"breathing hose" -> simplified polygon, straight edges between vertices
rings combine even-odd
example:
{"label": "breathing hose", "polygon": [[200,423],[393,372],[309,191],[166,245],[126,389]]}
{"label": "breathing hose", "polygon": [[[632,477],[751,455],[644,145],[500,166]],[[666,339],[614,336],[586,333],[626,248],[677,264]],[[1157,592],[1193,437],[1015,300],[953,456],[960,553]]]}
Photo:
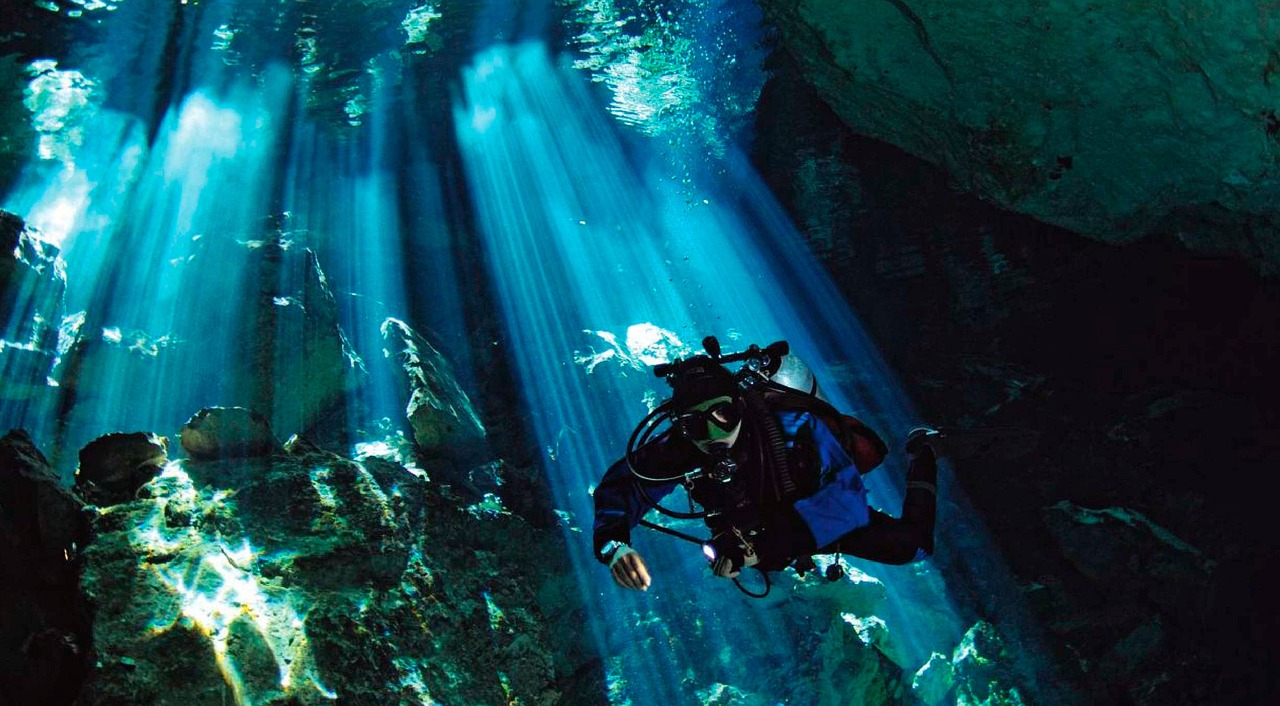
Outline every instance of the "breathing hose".
{"label": "breathing hose", "polygon": [[778,500],[794,495],[796,488],[786,458],[785,440],[776,420],[765,404],[763,398],[754,391],[748,390],[744,396],[763,430],[768,449],[773,461],[774,474],[780,486],[782,496]]}

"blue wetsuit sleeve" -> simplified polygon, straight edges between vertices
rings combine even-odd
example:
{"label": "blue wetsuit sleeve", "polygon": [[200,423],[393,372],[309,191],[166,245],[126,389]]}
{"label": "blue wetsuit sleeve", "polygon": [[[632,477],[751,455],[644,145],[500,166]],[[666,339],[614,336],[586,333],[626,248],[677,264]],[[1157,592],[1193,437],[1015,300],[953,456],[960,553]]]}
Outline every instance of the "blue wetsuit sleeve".
{"label": "blue wetsuit sleeve", "polygon": [[[652,505],[674,490],[676,483],[642,483],[632,474],[625,457],[614,463],[608,470],[593,493],[594,508],[593,545],[595,555],[600,559],[600,551],[604,544],[611,540],[629,543],[632,528],[636,526]],[[636,462],[643,464],[646,459],[661,457],[662,453],[645,453],[643,448]]]}
{"label": "blue wetsuit sleeve", "polygon": [[812,495],[797,501],[793,506],[811,532],[818,548],[825,547],[848,532],[867,525],[870,520],[865,487],[861,476],[852,459],[825,424],[813,415],[806,413],[796,431],[798,442],[807,435],[817,449],[821,464],[820,489]]}

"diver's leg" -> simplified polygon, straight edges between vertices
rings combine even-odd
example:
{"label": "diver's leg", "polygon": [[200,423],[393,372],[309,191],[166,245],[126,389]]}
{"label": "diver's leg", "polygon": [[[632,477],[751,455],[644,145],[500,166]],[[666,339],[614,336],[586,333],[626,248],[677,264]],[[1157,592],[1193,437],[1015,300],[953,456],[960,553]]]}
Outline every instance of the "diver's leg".
{"label": "diver's leg", "polygon": [[927,448],[911,461],[907,476],[907,490],[900,519],[872,509],[868,525],[848,533],[828,546],[819,549],[818,553],[844,553],[888,564],[905,564],[932,553],[936,511],[936,488],[937,468],[936,459],[932,451]]}
{"label": "diver's leg", "polygon": [[922,450],[912,457],[906,477],[906,494],[904,500],[901,521],[907,524],[918,534],[920,541],[919,548],[926,554],[932,554],[934,547],[934,532],[936,517],[937,491],[937,459],[931,447],[925,446]]}

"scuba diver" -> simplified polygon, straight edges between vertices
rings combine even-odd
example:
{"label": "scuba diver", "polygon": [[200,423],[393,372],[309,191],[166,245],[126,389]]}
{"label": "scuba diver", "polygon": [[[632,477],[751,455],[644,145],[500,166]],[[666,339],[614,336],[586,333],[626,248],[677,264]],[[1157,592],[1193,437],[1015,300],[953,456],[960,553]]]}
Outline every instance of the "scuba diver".
{"label": "scuba diver", "polygon": [[[904,448],[910,460],[902,515],[896,518],[868,507],[862,475],[879,466],[889,450],[877,434],[855,418],[842,414],[818,396],[816,381],[804,391],[778,383],[788,348],[785,341],[722,357],[718,341],[712,336],[702,341],[707,354],[656,366],[653,372],[671,385],[672,396],[641,421],[629,441],[626,455],[610,467],[593,493],[595,508],[593,543],[597,559],[607,565],[618,586],[646,591],[652,581],[647,563],[630,544],[631,530],[639,524],[701,544],[714,575],[733,579],[746,594],[758,597],[768,594],[768,573],[793,566],[801,573],[814,568],[813,554],[848,554],[883,563],[904,564],[932,554],[936,504],[937,462],[934,448],[942,436],[934,429],[919,426],[908,434]],[[651,508],[676,519],[703,519],[712,537],[706,541],[642,519]],[[764,574],[766,592],[760,595],[743,588],[737,577],[748,566]],[[689,512],[679,512],[658,504],[679,486],[690,496]],[[844,571],[838,562],[827,569],[827,579],[837,580]],[[743,362],[735,373],[724,365]]]}

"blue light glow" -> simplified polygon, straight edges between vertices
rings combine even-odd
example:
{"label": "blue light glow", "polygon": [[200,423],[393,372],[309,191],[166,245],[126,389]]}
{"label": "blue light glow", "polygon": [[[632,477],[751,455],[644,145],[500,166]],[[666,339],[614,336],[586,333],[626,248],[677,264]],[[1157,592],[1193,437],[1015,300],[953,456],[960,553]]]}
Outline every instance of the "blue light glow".
{"label": "blue light glow", "polygon": [[[786,573],[767,600],[753,601],[707,571],[716,552],[646,532],[633,537],[654,575],[652,591],[622,592],[590,554],[591,489],[666,391],[649,367],[693,352],[702,336],[717,335],[728,350],[785,339],[809,366],[829,400],[896,441],[919,420],[894,375],[738,146],[758,85],[738,105],[708,105],[717,76],[758,77],[758,65],[716,68],[713,54],[689,55],[699,43],[664,29],[628,43],[614,2],[594,3],[591,21],[615,27],[580,60],[552,54],[542,42],[490,45],[488,36],[458,80],[451,133],[424,123],[416,108],[415,84],[392,51],[435,53],[447,16],[442,4],[421,4],[391,29],[393,46],[352,70],[338,90],[339,132],[305,109],[333,69],[316,35],[300,32],[290,40],[304,66],[289,68],[231,17],[246,4],[211,2],[207,11],[183,15],[192,25],[181,78],[168,74],[159,37],[174,4],[139,0],[112,12],[101,43],[142,66],[147,79],[128,81],[117,65],[74,71],[33,64],[29,104],[39,135],[37,155],[2,202],[60,247],[69,267],[65,317],[62,354],[77,365],[42,404],[0,402],[0,419],[61,450],[64,471],[84,442],[108,431],[146,429],[172,435],[201,406],[259,406],[281,438],[307,430],[291,396],[330,384],[344,405],[356,456],[394,458],[422,477],[436,469],[416,469],[405,421],[405,391],[393,368],[346,357],[328,379],[289,367],[318,347],[300,318],[328,305],[336,310],[333,334],[367,361],[384,359],[383,322],[418,321],[447,349],[462,387],[473,391],[488,375],[474,321],[490,317],[476,291],[491,286],[524,407],[553,493],[594,647],[609,678],[611,704],[686,704],[728,684],[783,699],[789,679],[814,659],[812,636],[836,623],[911,672],[959,645],[975,614],[999,612],[988,603],[1018,604],[978,519],[944,482],[939,535],[940,559],[900,568],[854,561],[820,610],[790,604],[819,591]],[[259,551],[244,538],[175,565],[157,577],[180,601],[150,627],[162,631],[185,619],[223,647],[238,618],[294,640],[302,630],[307,607],[275,598],[246,567]],[[339,700],[312,665],[292,662],[306,642],[272,644],[283,690],[305,688]],[[902,499],[903,456],[896,453],[868,479],[874,503],[896,515]],[[177,551],[188,536],[168,533],[157,515],[137,529],[138,551]],[[342,493],[329,467],[317,466],[306,477],[321,507],[336,508]],[[479,523],[513,514],[495,493],[464,508]],[[507,631],[516,610],[483,593],[488,628]],[[204,492],[174,463],[161,479],[190,502]],[[524,11],[490,1],[481,29]],[[424,673],[414,664],[403,685],[429,702]],[[721,4],[695,3],[711,32]],[[238,700],[245,696],[233,666],[220,662]],[[715,684],[690,682],[691,664],[714,674]],[[318,282],[332,292],[332,301],[300,294]],[[209,506],[230,502],[233,490],[209,491]],[[0,350],[36,344],[9,340],[7,321]],[[750,660],[734,649],[749,640],[756,647]],[[700,534],[699,524],[676,523],[681,532]]]}
{"label": "blue light glow", "polygon": [[[527,44],[484,51],[466,74],[456,123],[490,264],[534,426],[547,455],[546,464],[559,503],[584,525],[591,514],[588,489],[622,451],[633,426],[647,411],[646,402],[663,393],[656,380],[627,363],[614,333],[647,321],[686,341],[717,333],[731,346],[787,339],[815,373],[830,400],[899,439],[915,420],[909,401],[855,319],[743,157],[730,151],[720,167],[679,179],[675,168],[698,163],[690,155],[649,143],[628,143],[576,77],[556,66],[543,46]],[[643,681],[629,668],[628,696],[644,703],[676,703],[682,698],[675,673],[687,650],[713,650],[733,643],[738,629],[777,646],[777,665],[793,664],[798,646],[784,622],[765,605],[748,602],[723,582],[710,584],[704,559],[689,547],[641,534],[633,539],[654,572],[654,589],[641,598],[618,590],[594,563],[582,538],[570,534],[584,598],[597,610],[593,627],[602,651],[643,667]],[[916,669],[936,651],[950,651],[968,627],[935,569],[928,563],[906,567],[864,566],[863,570],[883,581],[893,597],[880,613],[891,629],[902,666]],[[869,479],[874,503],[896,512],[901,500],[902,457],[896,455]],[[660,624],[680,622],[690,611],[723,628],[692,635],[653,634]],[[725,667],[727,683],[753,683],[752,665]],[[467,117],[480,113],[493,117],[480,129]],[[942,525],[969,524],[944,512]],[[594,350],[602,338],[613,347],[602,354]]]}

